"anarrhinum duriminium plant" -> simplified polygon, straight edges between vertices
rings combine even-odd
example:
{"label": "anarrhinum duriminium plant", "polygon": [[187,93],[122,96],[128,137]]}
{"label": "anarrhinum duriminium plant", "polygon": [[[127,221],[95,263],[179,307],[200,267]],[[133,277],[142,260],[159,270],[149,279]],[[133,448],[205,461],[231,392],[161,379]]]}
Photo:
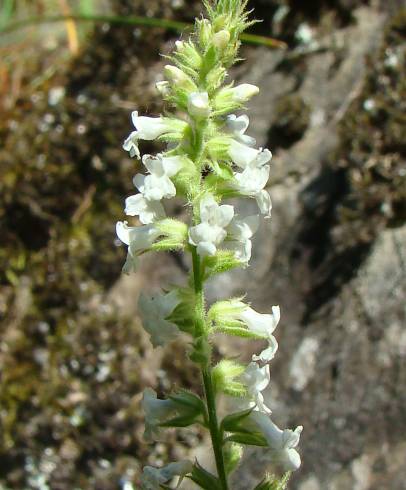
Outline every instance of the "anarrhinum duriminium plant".
{"label": "anarrhinum duriminium plant", "polygon": [[[235,115],[258,90],[254,85],[226,83],[227,70],[237,59],[240,33],[250,24],[246,8],[247,0],[205,0],[208,19],[197,19],[194,32],[188,41],[176,41],[176,48],[164,72],[166,80],[158,83],[156,87],[172,111],[158,117],[139,116],[136,111],[131,114],[135,129],[123,144],[132,157],[140,158],[139,140],[157,140],[166,144],[166,150],[154,156],[144,154],[141,160],[149,173],[135,175],[134,184],[140,193],[126,198],[125,214],[138,217],[143,226],[128,226],[127,222],[117,222],[117,236],[129,248],[124,270],[127,274],[136,270],[138,257],[145,252],[179,250],[191,254],[193,264],[188,287],[173,287],[152,299],[142,294],[139,301],[139,312],[154,347],[166,345],[182,331],[191,337],[190,359],[201,368],[205,400],[188,391],[175,392],[162,401],[152,389],[145,389],[143,401],[146,419],[146,440],[155,440],[164,427],[185,427],[198,423],[210,432],[217,472],[216,476],[196,462],[184,461],[172,463],[162,468],[145,467],[142,476],[142,487],[147,490],[166,488],[174,476],[189,478],[202,488],[210,490],[228,490],[228,475],[239,465],[244,445],[262,446],[273,461],[286,472],[282,480],[268,475],[256,486],[257,490],[285,489],[289,473],[301,465],[300,457],[296,449],[302,428],[281,430],[272,421],[262,393],[270,381],[269,364],[279,347],[273,334],[280,317],[279,307],[273,305],[271,314],[259,314],[240,298],[219,301],[206,310],[204,284],[209,277],[239,267],[247,267],[251,256],[251,239],[259,224],[259,216],[237,216],[232,205],[220,202],[237,196],[256,199],[260,213],[266,217],[271,216],[271,199],[265,188],[269,175],[271,155],[269,149],[255,149],[255,140],[245,134],[249,121],[246,115]],[[223,359],[213,367],[211,342],[217,333],[267,341],[268,346],[247,365],[230,359]],[[190,210],[190,225],[166,216],[162,201],[176,196],[184,198]],[[219,420],[215,403],[220,393],[238,399],[239,409]]]}

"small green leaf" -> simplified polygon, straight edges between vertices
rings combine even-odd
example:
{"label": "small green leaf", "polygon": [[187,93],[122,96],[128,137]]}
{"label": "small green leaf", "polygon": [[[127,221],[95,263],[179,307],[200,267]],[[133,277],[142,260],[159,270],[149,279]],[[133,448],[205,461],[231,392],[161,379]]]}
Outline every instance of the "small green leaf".
{"label": "small green leaf", "polygon": [[162,427],[188,427],[196,423],[197,422],[197,418],[199,414],[191,414],[193,415],[188,415],[176,417],[169,420],[163,423],[159,424],[161,428]]}
{"label": "small green leaf", "polygon": [[205,406],[202,400],[196,395],[190,392],[184,391],[180,391],[182,392],[174,394],[168,397],[177,404],[193,409],[197,412],[204,413],[205,409]]}
{"label": "small green leaf", "polygon": [[244,431],[242,424],[247,417],[249,417],[254,409],[254,407],[239,412],[235,412],[227,416],[222,420],[221,425],[221,429],[226,432],[240,432]]}
{"label": "small green leaf", "polygon": [[221,490],[222,487],[218,478],[206,470],[197,462],[196,462],[191,475],[188,477],[203,489],[208,490]]}
{"label": "small green leaf", "polygon": [[260,433],[234,433],[225,439],[226,442],[234,442],[242,444],[265,447],[269,446],[266,440]]}

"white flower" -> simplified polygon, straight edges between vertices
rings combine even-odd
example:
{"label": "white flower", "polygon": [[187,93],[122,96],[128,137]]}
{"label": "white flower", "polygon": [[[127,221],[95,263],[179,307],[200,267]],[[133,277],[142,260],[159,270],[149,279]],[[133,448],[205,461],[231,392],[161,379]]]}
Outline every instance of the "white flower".
{"label": "white flower", "polygon": [[249,123],[249,119],[247,115],[242,115],[238,117],[234,114],[229,114],[226,119],[226,127],[233,136],[236,141],[245,145],[254,146],[257,141],[253,138],[244,134],[248,127]]}
{"label": "white flower", "polygon": [[189,242],[193,245],[197,246],[197,251],[200,256],[215,255],[217,247],[226,237],[227,233],[225,229],[232,219],[234,215],[234,208],[230,205],[218,205],[212,195],[207,195],[200,201],[200,213],[201,223],[189,229]]}
{"label": "white flower", "polygon": [[258,355],[253,356],[253,361],[258,361],[265,364],[270,362],[273,358],[277,350],[278,346],[277,342],[274,336],[272,335],[278,324],[280,319],[280,310],[279,306],[272,306],[272,314],[262,314],[257,312],[250,307],[248,307],[239,314],[239,319],[244,322],[250,331],[267,339],[268,343],[268,347]]}
{"label": "white flower", "polygon": [[188,111],[192,116],[199,117],[206,117],[210,114],[210,110],[209,99],[207,92],[191,92],[188,97]]}
{"label": "white flower", "polygon": [[228,152],[230,157],[236,165],[243,169],[245,169],[249,164],[251,162],[256,159],[260,151],[260,150],[251,147],[241,143],[233,139],[230,142],[230,144]]}
{"label": "white flower", "polygon": [[293,471],[298,469],[301,464],[301,459],[299,454],[295,448],[297,447],[303,427],[299,426],[293,431],[289,429],[281,430],[274,424],[268,416],[257,411],[253,411],[249,417],[258,427],[266,438],[272,460],[282,465],[285,471]]}
{"label": "white flower", "polygon": [[145,427],[144,438],[148,441],[158,440],[160,433],[160,425],[176,415],[178,408],[176,404],[172,400],[168,399],[165,400],[157,399],[157,394],[152,388],[145,388],[143,395],[142,405],[145,416]]}
{"label": "white flower", "polygon": [[173,198],[176,194],[176,189],[170,178],[179,171],[183,164],[182,158],[177,156],[166,157],[159,154],[155,157],[148,155],[143,155],[143,162],[150,174],[146,176],[142,174],[137,174],[133,180],[135,187],[139,190],[141,194],[129,196],[126,200],[125,205],[125,214],[132,216],[139,215],[141,223],[148,224],[165,217],[165,212],[163,206],[159,201],[163,198]]}
{"label": "white flower", "polygon": [[179,329],[175,324],[165,319],[174,311],[180,300],[176,289],[166,294],[159,294],[153,297],[148,297],[142,294],[140,296],[138,306],[144,329],[150,334],[150,340],[154,347],[165,345],[176,338],[179,334]]}
{"label": "white flower", "polygon": [[246,385],[248,393],[252,401],[250,402],[249,407],[256,406],[259,411],[266,413],[271,413],[271,410],[265,405],[263,396],[261,392],[264,391],[269,384],[270,380],[270,373],[269,364],[267,364],[262,367],[261,368],[257,362],[251,362],[246,369],[241,377],[242,382]]}
{"label": "white flower", "polygon": [[[133,195],[126,198],[125,205],[125,213],[130,216],[134,216],[139,215],[141,223],[146,224],[150,224],[157,220],[165,217],[166,216],[164,208],[160,201],[153,201],[146,199],[142,193]],[[135,185],[138,187],[139,182]],[[135,178],[134,179],[134,183],[136,183]],[[143,186],[140,184],[141,188]]]}
{"label": "white flower", "polygon": [[271,217],[272,203],[269,193],[264,188],[268,181],[270,170],[270,168],[267,164],[262,167],[256,168],[248,167],[242,172],[234,173],[234,178],[235,180],[233,184],[234,188],[241,194],[247,196],[255,198],[257,202],[260,212],[267,217]]}
{"label": "white flower", "polygon": [[123,272],[128,273],[135,272],[137,263],[137,256],[143,252],[148,250],[161,233],[157,228],[152,225],[148,225],[137,227],[129,227],[126,222],[117,222],[116,227],[116,232],[118,237],[124,244],[128,246],[128,253],[126,262],[123,268]]}
{"label": "white flower", "polygon": [[161,485],[167,483],[176,476],[180,477],[176,487],[174,488],[178,488],[184,476],[193,471],[193,464],[188,460],[183,460],[175,463],[171,463],[159,469],[149,466],[143,467],[143,473],[141,477],[141,485],[142,490],[161,490]]}
{"label": "white flower", "polygon": [[182,121],[166,118],[161,116],[155,117],[138,116],[138,111],[133,111],[131,117],[136,130],[131,133],[125,141],[123,145],[124,150],[129,151],[131,157],[135,156],[140,159],[140,154],[138,146],[138,140],[154,140],[165,133],[182,131],[185,127],[186,123]]}
{"label": "white flower", "polygon": [[259,93],[259,89],[257,86],[250,84],[242,84],[232,88],[231,90],[234,101],[235,101],[239,103],[243,103],[249,100],[250,98]]}
{"label": "white flower", "polygon": [[243,169],[249,168],[261,168],[272,159],[272,153],[267,149],[257,149],[253,148],[234,139],[231,140],[228,152],[230,157],[237,166]]}
{"label": "white flower", "polygon": [[257,230],[259,226],[259,215],[254,215],[243,218],[234,218],[227,228],[227,240],[229,240],[229,246],[234,252],[237,259],[244,263],[248,263],[251,257],[252,244],[250,240]]}

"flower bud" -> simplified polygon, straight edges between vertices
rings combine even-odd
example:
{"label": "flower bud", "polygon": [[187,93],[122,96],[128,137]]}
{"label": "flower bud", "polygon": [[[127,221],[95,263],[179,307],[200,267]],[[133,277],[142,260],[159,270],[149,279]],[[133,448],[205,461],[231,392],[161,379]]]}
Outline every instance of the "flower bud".
{"label": "flower bud", "polygon": [[205,47],[210,43],[210,39],[212,34],[212,27],[210,22],[206,19],[203,19],[198,21],[198,26],[199,40],[200,46]]}
{"label": "flower bud", "polygon": [[209,98],[207,92],[194,92],[189,95],[188,102],[188,110],[190,114],[195,117],[199,117],[203,118],[209,116],[210,112]]}
{"label": "flower bud", "polygon": [[245,366],[239,364],[232,360],[224,359],[215,366],[212,373],[214,386],[215,386],[216,392],[223,392],[229,395],[240,397],[246,395],[246,388],[243,383],[235,379],[241,376],[245,370]]}
{"label": "flower bud", "polygon": [[223,50],[226,48],[230,40],[230,32],[226,30],[222,30],[214,34],[213,39],[213,43],[218,49]]}
{"label": "flower bud", "polygon": [[243,103],[249,100],[250,98],[259,93],[259,89],[257,86],[250,84],[241,84],[231,89],[233,92],[233,97],[236,102]]}
{"label": "flower bud", "polygon": [[157,82],[155,86],[159,93],[164,97],[165,97],[170,94],[170,89],[168,81],[159,81],[161,82]]}
{"label": "flower bud", "polygon": [[171,65],[166,65],[164,68],[164,74],[167,79],[175,84],[183,84],[186,82],[188,82],[189,78],[184,72],[175,66]]}

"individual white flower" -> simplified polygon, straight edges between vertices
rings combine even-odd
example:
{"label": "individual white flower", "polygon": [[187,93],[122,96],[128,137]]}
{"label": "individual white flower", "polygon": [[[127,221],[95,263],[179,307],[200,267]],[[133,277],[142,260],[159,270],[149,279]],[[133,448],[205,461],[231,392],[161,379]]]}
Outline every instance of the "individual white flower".
{"label": "individual white flower", "polygon": [[165,217],[165,212],[163,206],[159,201],[163,198],[173,198],[176,194],[176,189],[170,178],[176,174],[183,165],[183,161],[181,157],[177,156],[166,157],[159,154],[155,157],[148,155],[143,155],[143,162],[150,174],[146,176],[142,174],[138,174],[134,177],[133,182],[135,186],[140,192],[140,194],[130,196],[126,199],[125,206],[125,214],[132,216],[139,215],[141,223],[148,224]]}
{"label": "individual white flower", "polygon": [[200,201],[200,213],[201,223],[189,229],[189,243],[197,247],[197,251],[200,256],[215,255],[217,247],[227,236],[226,228],[234,216],[234,208],[230,205],[219,205],[212,195],[208,194]]}
{"label": "individual white flower", "polygon": [[237,259],[244,263],[248,263],[251,257],[251,252],[252,246],[251,239],[259,227],[259,215],[254,215],[243,218],[234,218],[227,228],[227,234],[228,248],[233,250]]}
{"label": "individual white flower", "polygon": [[244,134],[247,129],[249,125],[249,119],[247,115],[242,115],[237,117],[235,114],[229,114],[226,119],[226,127],[228,131],[232,134],[234,139],[238,142],[250,146],[255,146],[256,142],[255,138],[249,136]]}
{"label": "individual white flower", "polygon": [[257,157],[260,152],[260,150],[253,148],[234,139],[232,139],[229,146],[228,153],[233,162],[240,168],[244,169]]}
{"label": "individual white flower", "polygon": [[[154,222],[159,219],[165,218],[166,215],[163,206],[160,201],[148,200],[142,193],[130,196],[125,200],[125,213],[130,216],[136,216],[138,215],[141,222],[146,225]],[[138,185],[142,186],[139,181],[137,184],[134,178],[134,182],[139,189]]]}
{"label": "individual white flower", "polygon": [[207,117],[210,113],[210,107],[208,93],[206,92],[191,92],[188,97],[188,111],[192,116],[199,117]]}
{"label": "individual white flower", "polygon": [[161,400],[157,398],[156,392],[150,388],[146,388],[143,393],[142,407],[145,414],[145,427],[144,438],[148,441],[157,440],[160,436],[160,424],[164,423],[175,416],[178,411],[178,406],[170,399]]}
{"label": "individual white flower", "polygon": [[175,488],[178,488],[183,478],[193,470],[193,463],[187,460],[171,463],[159,469],[149,466],[144,467],[141,479],[141,486],[142,490],[161,490],[161,485],[170,482],[174,477],[179,476],[178,482]]}
{"label": "individual white flower", "polygon": [[301,464],[301,459],[299,454],[295,448],[297,447],[303,427],[299,426],[293,431],[289,429],[282,430],[278,428],[266,414],[254,410],[250,415],[249,418],[253,421],[263,434],[267,442],[272,461],[282,465],[285,471],[293,471],[298,469]]}
{"label": "individual white flower", "polygon": [[165,319],[174,311],[180,300],[176,289],[166,294],[158,294],[153,297],[148,297],[141,293],[138,303],[138,307],[144,329],[149,333],[151,342],[154,347],[165,345],[176,338],[179,334],[179,329],[175,324]]}
{"label": "individual white flower", "polygon": [[245,384],[248,394],[250,397],[251,401],[249,405],[251,407],[256,406],[259,411],[266,413],[271,413],[271,410],[265,405],[262,393],[270,383],[270,373],[269,364],[267,364],[262,367],[256,362],[252,361],[247,367],[241,377],[241,381]]}
{"label": "individual white flower", "polygon": [[138,140],[154,140],[165,133],[182,131],[185,127],[186,123],[182,121],[163,117],[162,116],[154,117],[138,116],[138,111],[133,111],[131,117],[136,130],[131,133],[125,141],[123,145],[124,150],[129,151],[131,157],[135,156],[140,159],[140,154],[138,146]]}
{"label": "individual white flower", "polygon": [[117,222],[116,227],[116,232],[118,237],[124,244],[128,246],[128,253],[126,262],[123,268],[123,272],[128,273],[136,271],[137,261],[137,256],[149,249],[161,233],[157,228],[152,225],[148,225],[137,227],[131,227],[127,225],[127,222]]}
{"label": "individual white flower", "polygon": [[271,217],[272,205],[270,195],[264,188],[268,182],[270,170],[269,165],[264,165],[259,167],[249,166],[241,172],[234,172],[234,181],[233,186],[240,194],[255,198],[261,213],[267,217]]}
{"label": "individual white flower", "polygon": [[261,168],[272,159],[272,153],[267,149],[258,149],[252,148],[246,144],[240,142],[235,139],[230,140],[230,144],[228,152],[230,157],[237,166],[243,169],[250,168]]}
{"label": "individual white flower", "polygon": [[250,98],[259,93],[259,89],[256,85],[248,84],[244,83],[244,84],[239,85],[230,89],[231,90],[234,101],[241,103],[247,102]]}
{"label": "individual white flower", "polygon": [[280,319],[280,310],[279,306],[272,306],[272,314],[262,314],[257,312],[250,307],[248,307],[239,313],[239,319],[245,323],[252,332],[267,339],[268,343],[268,347],[258,355],[253,356],[253,361],[258,361],[265,364],[270,362],[273,358],[277,350],[278,346],[277,342],[274,336],[272,335],[278,324]]}

